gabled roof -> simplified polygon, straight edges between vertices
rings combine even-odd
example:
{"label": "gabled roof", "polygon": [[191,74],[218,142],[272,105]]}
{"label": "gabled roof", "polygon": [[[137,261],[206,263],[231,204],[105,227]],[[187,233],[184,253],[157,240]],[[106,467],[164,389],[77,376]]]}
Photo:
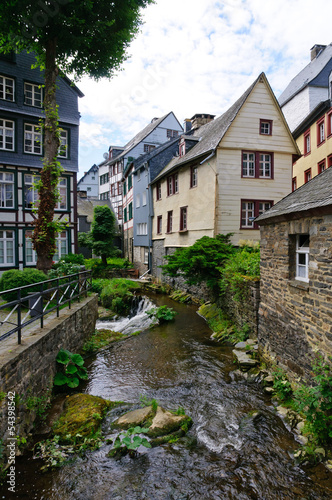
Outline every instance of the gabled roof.
{"label": "gabled roof", "polygon": [[[154,130],[170,115],[172,114],[175,116],[173,112],[169,112],[161,118],[155,119],[150,123],[125,145],[122,153],[118,155],[115,159],[110,160],[108,164],[111,164],[116,161],[125,156],[137,145],[141,142]],[[180,126],[182,129],[181,125]]]}
{"label": "gabled roof", "polygon": [[317,214],[328,209],[329,213],[332,213],[332,167],[321,173],[278,202],[270,209],[255,220],[261,225],[272,223],[281,220],[293,219],[309,215]]}
{"label": "gabled roof", "polygon": [[286,88],[279,97],[279,102],[281,106],[285,105],[287,102],[302,90],[309,85],[313,86],[328,87],[328,76],[332,68],[332,44],[330,44],[318,55],[302,70],[294,77]]}
{"label": "gabled roof", "polygon": [[220,142],[223,138],[237,116],[242,107],[258,82],[263,80],[269,88],[276,105],[280,111],[280,114],[285,126],[289,132],[290,137],[297,152],[298,148],[290,133],[289,128],[266,77],[262,72],[252,84],[232,106],[222,115],[216,119],[198,128],[188,140],[199,138],[199,142],[190,149],[188,153],[183,156],[172,160],[162,171],[157,178],[159,178],[175,168],[191,161],[200,159],[204,160],[208,156],[214,153]]}
{"label": "gabled roof", "polygon": [[91,174],[89,173],[97,172],[99,168],[100,167],[95,164],[93,165],[92,166],[88,171],[84,173],[84,174],[77,183],[77,185],[81,183],[87,175]]}

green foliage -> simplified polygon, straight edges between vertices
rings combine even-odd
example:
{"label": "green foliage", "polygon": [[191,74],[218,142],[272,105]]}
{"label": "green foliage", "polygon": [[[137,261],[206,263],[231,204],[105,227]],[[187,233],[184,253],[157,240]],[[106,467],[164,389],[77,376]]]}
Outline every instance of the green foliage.
{"label": "green foliage", "polygon": [[[0,291],[11,290],[9,289],[23,287],[23,286],[35,283],[39,283],[48,279],[44,273],[36,269],[25,268],[24,270],[12,269],[4,272],[0,279]],[[17,293],[16,292],[12,293],[6,293],[2,295],[3,299],[7,301],[11,301],[17,299]],[[36,292],[40,291],[40,286],[35,286],[21,292],[21,297],[26,297],[29,292]]]}
{"label": "green foliage", "polygon": [[74,254],[70,253],[66,255],[65,255],[63,259],[62,260],[66,263],[76,264],[80,265],[84,265],[85,259],[84,261],[84,256],[81,254]]}
{"label": "green foliage", "polygon": [[80,264],[79,264],[72,262],[67,262],[63,259],[62,259],[57,263],[53,264],[52,268],[47,275],[49,279],[55,278],[57,277],[66,276],[72,274],[77,274],[81,269]]}
{"label": "green foliage", "polygon": [[82,365],[84,365],[84,361],[82,357],[78,354],[74,354],[66,350],[62,349],[57,354],[56,361],[62,366],[62,370],[57,372],[54,378],[53,382],[55,386],[61,386],[66,385],[70,388],[75,388],[79,386],[80,379],[85,380],[88,378],[86,368]]}
{"label": "green foliage", "polygon": [[107,264],[103,263],[101,259],[97,258],[89,259],[85,259],[84,263],[86,268],[92,271],[92,276],[95,278],[100,278],[105,277],[108,271],[111,271],[115,269],[123,269],[132,268],[133,264],[126,259],[116,257],[107,258]]}
{"label": "green foliage", "polygon": [[103,289],[109,282],[109,280],[107,279],[97,278],[99,279],[93,279],[92,281],[92,285],[90,291],[95,292],[93,293],[98,293],[100,296]]}
{"label": "green foliage", "polygon": [[108,284],[103,288],[100,296],[103,307],[110,309],[118,314],[123,315],[129,313],[132,301],[134,296],[133,292],[141,288],[139,282],[134,282],[130,280],[120,278],[110,280]]}
{"label": "green foliage", "polygon": [[218,283],[218,273],[216,273],[216,269],[222,266],[226,260],[234,254],[235,249],[230,242],[231,233],[226,235],[217,235],[214,239],[206,236],[199,239],[191,246],[177,249],[173,255],[166,256],[167,264],[162,265],[162,272],[172,277],[184,276],[188,284],[199,284],[206,281],[207,286],[216,291]]}
{"label": "green foliage", "polygon": [[149,311],[146,311],[146,313],[150,318],[154,318],[160,322],[158,323],[162,323],[167,322],[173,320],[177,312],[170,308],[165,305],[164,305],[157,308],[150,309]]}
{"label": "green foliage", "polygon": [[285,373],[281,368],[277,368],[271,373],[274,378],[273,387],[275,391],[277,396],[280,400],[284,402],[288,402],[292,398],[293,394],[293,390],[291,385],[287,378]]}
{"label": "green foliage", "polygon": [[155,414],[156,412],[158,407],[158,403],[156,399],[148,399],[147,396],[143,395],[140,395],[140,402],[143,407],[150,406],[152,407],[152,410]]}
{"label": "green foliage", "polygon": [[96,206],[94,209],[94,216],[91,228],[91,237],[93,253],[101,257],[104,264],[107,265],[107,257],[110,257],[114,255],[115,250],[113,242],[116,230],[116,219],[114,214],[111,209],[106,205],[101,206]]}
{"label": "green foliage", "polygon": [[119,340],[125,336],[122,333],[105,330],[95,330],[89,339],[85,343],[82,349],[84,353],[90,354],[99,350],[107,346],[111,343],[115,341]]}
{"label": "green foliage", "polygon": [[241,328],[237,328],[225,312],[214,304],[207,303],[209,304],[203,304],[199,309],[199,314],[204,317],[212,331],[214,332],[212,337],[221,342],[230,342],[235,345],[238,342],[247,340],[250,333],[250,327],[246,322]]}
{"label": "green foliage", "polygon": [[4,392],[0,392],[0,404],[6,397],[6,393]]}
{"label": "green foliage", "polygon": [[244,246],[236,251],[236,253],[229,259],[225,263],[223,267],[219,268],[221,274],[220,285],[220,289],[222,293],[230,291],[236,301],[240,301],[246,298],[248,292],[247,281],[258,280],[260,275],[260,253],[259,246],[254,247]]}
{"label": "green foliage", "polygon": [[294,395],[296,404],[299,411],[305,415],[308,431],[311,432],[318,444],[332,444],[332,371],[331,364],[325,363],[322,357],[319,357],[313,366],[314,378],[312,387],[301,387],[296,390]]}
{"label": "green foliage", "polygon": [[46,393],[40,396],[29,396],[24,402],[25,407],[30,411],[35,411],[38,418],[42,420],[46,419],[46,411],[50,406],[50,394],[51,390],[49,388]]}
{"label": "green foliage", "polygon": [[151,444],[145,437],[141,437],[140,434],[145,434],[149,432],[149,428],[143,428],[139,426],[129,428],[129,429],[118,434],[114,441],[113,446],[108,456],[113,457],[117,455],[123,455],[128,453],[132,456],[135,456],[136,451],[141,445],[147,448],[151,448]]}

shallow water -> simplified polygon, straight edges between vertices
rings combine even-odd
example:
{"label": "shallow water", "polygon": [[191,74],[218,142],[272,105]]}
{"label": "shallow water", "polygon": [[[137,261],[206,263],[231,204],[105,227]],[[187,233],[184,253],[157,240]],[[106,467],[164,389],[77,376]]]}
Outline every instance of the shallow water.
{"label": "shallow water", "polygon": [[[211,333],[204,320],[197,315],[195,307],[175,303],[164,297],[157,296],[155,300],[161,305],[165,303],[177,310],[178,314],[172,323],[153,328],[101,352],[90,361],[88,383],[84,392],[138,405],[141,397],[154,398],[165,408],[174,409],[182,406],[195,422],[187,435],[176,443],[152,449],[140,449],[139,457],[132,459],[126,456],[117,461],[106,457],[111,445],[104,445],[100,450],[88,453],[86,457],[55,471],[41,475],[38,471],[41,462],[25,458],[18,461],[18,493],[14,498],[91,500],[114,499],[138,500],[231,499],[241,500],[252,499],[264,500],[281,499],[332,499],[332,475],[322,465],[311,471],[305,471],[294,464],[292,454],[299,446],[276,413],[269,397],[265,395],[260,385],[248,382],[236,370],[230,348],[210,339]],[[116,417],[116,411],[106,419],[103,428],[105,435],[109,434],[109,422]]]}

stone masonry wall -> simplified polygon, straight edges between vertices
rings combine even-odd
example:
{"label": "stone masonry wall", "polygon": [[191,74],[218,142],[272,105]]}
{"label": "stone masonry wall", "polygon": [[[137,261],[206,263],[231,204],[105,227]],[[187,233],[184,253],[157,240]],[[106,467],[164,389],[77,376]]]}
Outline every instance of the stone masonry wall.
{"label": "stone masonry wall", "polygon": [[[304,218],[298,220],[261,226],[261,300],[259,312],[259,325],[258,338],[266,356],[280,363],[293,377],[298,376],[309,377],[314,354],[316,350],[324,354],[332,355],[332,214],[319,217]],[[296,234],[310,234],[309,255],[309,284],[295,279],[295,248]]]}
{"label": "stone masonry wall", "polygon": [[[37,327],[32,334],[26,335],[22,334],[22,345],[14,345],[10,351],[1,355],[2,365],[0,369],[0,392],[7,394],[10,390],[20,397],[16,407],[16,433],[21,437],[27,434],[32,428],[36,415],[35,411],[27,411],[24,402],[29,398],[39,398],[47,394],[47,388],[51,389],[53,385],[53,378],[57,370],[55,358],[61,348],[77,353],[82,347],[86,339],[94,331],[98,313],[98,296],[94,295],[78,303],[73,304],[71,309],[65,309],[60,312],[60,317],[48,321],[46,326],[42,329]],[[5,408],[8,402],[3,399],[0,410],[0,438],[6,440],[8,427]]]}

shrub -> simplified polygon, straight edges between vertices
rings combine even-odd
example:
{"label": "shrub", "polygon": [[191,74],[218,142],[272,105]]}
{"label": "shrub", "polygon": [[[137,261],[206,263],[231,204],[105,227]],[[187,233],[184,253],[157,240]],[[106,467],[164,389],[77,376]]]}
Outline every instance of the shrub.
{"label": "shrub", "polygon": [[84,256],[81,254],[74,254],[70,253],[66,255],[65,255],[63,259],[60,260],[62,260],[66,263],[76,264],[80,265],[84,265]]}
{"label": "shrub", "polygon": [[75,274],[81,271],[80,266],[79,264],[78,264],[67,262],[63,259],[61,259],[58,263],[54,264],[48,274],[48,278],[50,279],[62,276],[66,276],[71,274]]}
{"label": "shrub", "polygon": [[118,258],[107,258],[107,265],[104,264],[101,259],[94,258],[92,259],[85,259],[84,262],[86,269],[92,270],[92,276],[95,278],[101,278],[105,276],[105,273],[114,269],[123,269],[132,268],[133,264],[126,259]]}
{"label": "shrub", "polygon": [[254,280],[258,280],[260,275],[260,254],[259,247],[254,247],[244,246],[235,253],[232,257],[227,260],[222,268],[218,268],[221,274],[220,287],[221,292],[224,293],[228,290],[234,295],[234,299],[238,301],[245,298],[247,289],[245,285],[247,281]]}
{"label": "shrub", "polygon": [[133,291],[140,289],[140,284],[136,282],[129,280],[120,278],[116,279],[109,280],[109,283],[103,288],[100,296],[103,307],[110,309],[118,314],[123,315],[129,313],[132,301],[133,295],[134,297]]}
{"label": "shrub", "polygon": [[103,289],[109,282],[109,280],[108,279],[104,279],[98,278],[100,279],[93,279],[92,281],[92,285],[90,291],[91,291],[98,294],[100,296]]}
{"label": "shrub", "polygon": [[293,394],[291,383],[289,382],[285,373],[282,369],[278,368],[277,367],[273,373],[272,371],[272,376],[274,377],[273,388],[275,389],[277,396],[281,401],[286,402],[290,400],[292,398]]}
{"label": "shrub", "polygon": [[[14,269],[5,271],[0,279],[0,291],[9,290],[13,288],[20,288],[26,285],[35,283],[39,283],[49,279],[43,272],[36,269],[25,268],[24,270],[20,270]],[[41,289],[37,285],[36,287],[32,287],[27,290],[21,290],[21,297],[26,297],[29,292],[37,292]],[[3,300],[10,301],[17,299],[17,292],[11,293],[6,293],[1,296],[5,299]]]}

